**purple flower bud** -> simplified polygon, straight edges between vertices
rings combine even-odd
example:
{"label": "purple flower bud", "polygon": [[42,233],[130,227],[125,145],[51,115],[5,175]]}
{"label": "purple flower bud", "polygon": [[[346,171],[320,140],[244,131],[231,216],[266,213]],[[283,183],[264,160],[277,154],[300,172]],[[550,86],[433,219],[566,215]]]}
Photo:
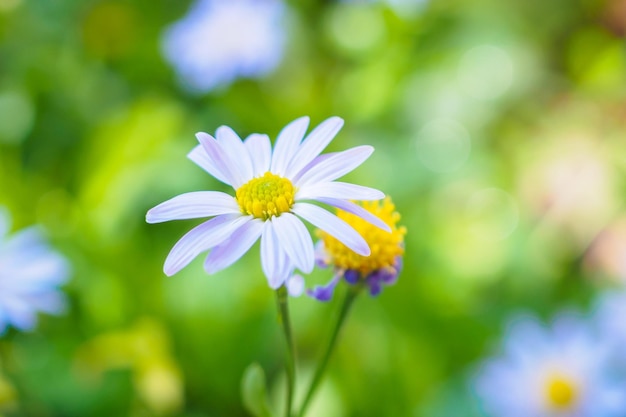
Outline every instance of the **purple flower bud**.
{"label": "purple flower bud", "polygon": [[346,270],[344,273],[344,277],[347,282],[351,284],[357,284],[360,278],[360,274],[358,271],[354,270]]}
{"label": "purple flower bud", "polygon": [[335,288],[339,281],[340,275],[336,274],[333,278],[329,283],[324,286],[317,286],[312,289],[307,289],[307,295],[320,301],[326,302],[332,299],[334,292]]}

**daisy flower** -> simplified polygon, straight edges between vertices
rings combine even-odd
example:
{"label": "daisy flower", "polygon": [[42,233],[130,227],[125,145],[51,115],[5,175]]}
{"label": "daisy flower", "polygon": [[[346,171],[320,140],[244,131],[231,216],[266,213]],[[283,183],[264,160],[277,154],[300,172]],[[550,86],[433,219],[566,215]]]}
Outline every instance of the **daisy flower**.
{"label": "daisy flower", "polygon": [[[406,232],[406,228],[397,224],[400,219],[400,215],[389,197],[380,202],[362,202],[361,208],[362,212],[338,210],[337,215],[360,233],[365,239],[372,251],[370,256],[364,256],[354,251],[332,235],[323,230],[317,231],[321,240],[317,243],[316,254],[317,264],[321,267],[331,266],[335,268],[335,275],[327,286],[320,286],[308,291],[309,295],[321,301],[327,301],[331,299],[336,286],[342,277],[350,284],[364,283],[369,289],[370,294],[374,296],[380,293],[383,285],[391,285],[395,283],[402,268],[402,256],[404,252],[404,236]],[[368,213],[374,217],[368,218],[362,216],[363,212]],[[381,225],[372,219],[380,219]]]}
{"label": "daisy flower", "polygon": [[383,228],[388,227],[370,213],[348,200],[376,200],[384,197],[383,193],[372,188],[335,181],[363,163],[373,152],[372,146],[361,146],[338,152],[320,155],[342,127],[344,121],[337,117],[329,118],[314,129],[303,139],[309,123],[309,117],[302,117],[290,123],[279,133],[273,151],[268,135],[252,134],[243,141],[231,128],[224,126],[217,129],[215,138],[205,133],[196,134],[199,144],[189,153],[188,157],[215,178],[233,187],[235,196],[215,191],[192,192],[177,196],[149,210],[146,219],[150,223],[215,216],[191,230],[176,243],[165,261],[164,272],[170,276],[178,272],[201,253],[210,250],[204,264],[207,273],[212,274],[234,263],[260,238],[262,267],[271,288],[276,289],[286,282],[295,268],[309,274],[314,266],[315,258],[313,241],[302,219],[331,235],[362,256],[368,256],[370,252],[367,242],[355,229],[339,217],[308,201],[319,202],[351,212]]}
{"label": "daisy flower", "polygon": [[257,78],[268,74],[276,68],[282,59],[286,35],[283,19],[286,7],[281,0],[198,0],[192,7],[187,15],[172,25],[165,31],[162,43],[163,52],[166,58],[173,66],[182,82],[191,89],[201,92],[208,92],[220,86],[226,86],[241,77],[248,78]]}
{"label": "daisy flower", "polygon": [[21,330],[32,330],[35,326],[37,321],[36,312],[42,312],[53,314],[59,314],[64,309],[64,296],[57,288],[67,280],[69,273],[69,267],[66,259],[47,245],[40,231],[36,227],[27,228],[9,237],[10,222],[9,215],[5,210],[0,208],[0,334],[4,333],[7,327],[11,325]]}
{"label": "daisy flower", "polygon": [[544,328],[535,319],[526,318],[514,323],[505,339],[503,354],[484,363],[475,381],[475,390],[488,416],[499,417],[617,417],[626,415],[626,386],[623,379],[615,375],[612,365],[609,342],[605,339],[599,338],[583,320],[569,316],[563,316],[556,320],[550,328]]}

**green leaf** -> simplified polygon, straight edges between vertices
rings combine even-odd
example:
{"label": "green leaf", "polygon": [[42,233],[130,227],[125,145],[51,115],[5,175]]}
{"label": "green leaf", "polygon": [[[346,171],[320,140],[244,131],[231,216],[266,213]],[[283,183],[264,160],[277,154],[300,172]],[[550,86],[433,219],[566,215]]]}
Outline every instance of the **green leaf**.
{"label": "green leaf", "polygon": [[248,366],[243,375],[241,385],[241,390],[244,407],[255,417],[272,417],[267,401],[265,375],[263,370],[258,363],[253,363]]}

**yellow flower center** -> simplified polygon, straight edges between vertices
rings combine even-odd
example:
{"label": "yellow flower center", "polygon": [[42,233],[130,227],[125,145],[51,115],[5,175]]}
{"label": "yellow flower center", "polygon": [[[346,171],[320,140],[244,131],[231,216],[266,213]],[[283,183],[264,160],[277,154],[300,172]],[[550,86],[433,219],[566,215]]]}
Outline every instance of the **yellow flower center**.
{"label": "yellow flower center", "polygon": [[267,171],[263,176],[254,178],[236,190],[236,199],[241,209],[242,213],[266,220],[274,216],[278,216],[283,213],[289,211],[294,203],[295,188],[290,180],[276,175]]}
{"label": "yellow flower center", "polygon": [[399,213],[395,212],[395,207],[390,198],[388,197],[382,201],[362,202],[362,207],[379,218],[391,228],[391,233],[377,227],[357,216],[342,210],[337,210],[337,215],[355,229],[367,242],[371,250],[370,256],[366,257],[357,254],[333,237],[322,231],[317,231],[318,235],[323,241],[326,253],[330,256],[330,263],[338,268],[356,270],[360,272],[363,278],[372,272],[382,268],[391,267],[395,265],[396,258],[404,253],[403,242],[406,228],[402,226],[398,227],[397,223],[400,219]]}
{"label": "yellow flower center", "polygon": [[578,397],[578,388],[574,381],[566,377],[557,375],[549,378],[545,386],[545,394],[549,405],[556,409],[566,409],[574,405]]}

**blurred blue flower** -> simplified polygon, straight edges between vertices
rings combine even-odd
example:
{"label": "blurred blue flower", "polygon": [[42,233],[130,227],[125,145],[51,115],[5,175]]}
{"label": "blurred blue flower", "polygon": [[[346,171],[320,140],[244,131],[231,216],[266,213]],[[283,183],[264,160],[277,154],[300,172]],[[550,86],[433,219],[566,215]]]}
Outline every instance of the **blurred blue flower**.
{"label": "blurred blue flower", "polygon": [[167,28],[162,39],[162,49],[166,59],[171,63],[185,87],[197,92],[208,92],[218,87],[225,87],[238,78],[259,78],[272,72],[279,64],[283,56],[286,34],[284,24],[285,4],[280,0],[198,0],[192,7],[187,15]]}
{"label": "blurred blue flower", "polygon": [[607,338],[613,343],[617,358],[623,365],[626,365],[626,290],[608,292],[599,297],[596,306],[594,318],[597,325],[603,337]]}
{"label": "blurred blue flower", "polygon": [[502,355],[484,361],[474,381],[475,389],[484,410],[489,417],[618,417],[626,415],[626,387],[624,376],[616,373],[612,357],[612,344],[610,339],[599,337],[592,324],[582,318],[564,314],[556,319],[550,328],[543,327],[535,318],[525,317],[512,323],[505,337]]}
{"label": "blurred blue flower", "polygon": [[57,252],[50,248],[39,230],[35,227],[28,228],[9,236],[10,219],[6,210],[0,208],[0,334],[4,333],[9,325],[13,326],[21,330],[30,330],[34,328],[37,320],[36,313],[41,312],[52,314],[57,314],[63,311],[65,304],[65,300],[61,291],[56,288],[67,280],[69,275],[69,266],[67,260]]}

